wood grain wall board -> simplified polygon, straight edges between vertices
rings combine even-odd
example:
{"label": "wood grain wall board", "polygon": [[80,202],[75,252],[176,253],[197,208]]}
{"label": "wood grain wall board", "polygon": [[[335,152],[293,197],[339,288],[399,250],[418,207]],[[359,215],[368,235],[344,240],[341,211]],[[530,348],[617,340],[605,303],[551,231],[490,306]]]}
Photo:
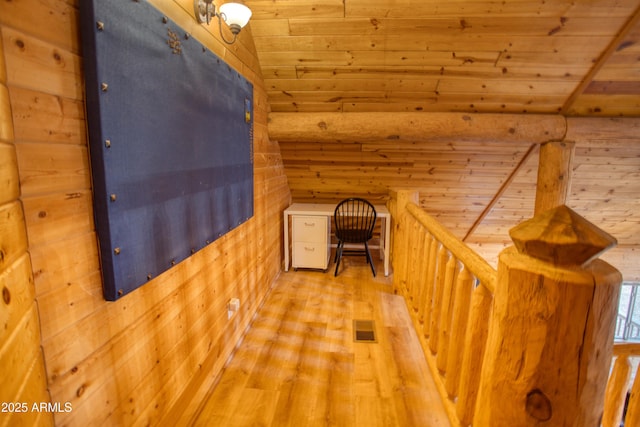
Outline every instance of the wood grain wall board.
{"label": "wood grain wall board", "polygon": [[[407,101],[392,103],[347,103],[341,104],[341,111],[350,113],[355,112],[379,112],[382,108],[389,112],[425,112],[434,113],[441,112],[443,108],[451,112],[487,113],[499,111],[510,114],[526,113],[537,114],[548,114],[557,110],[559,104],[555,103],[548,105],[535,105],[532,100],[521,100],[516,104],[506,104],[502,101],[484,104],[481,96],[476,99],[472,99],[460,100],[460,102],[445,102],[438,99],[429,100],[425,102],[418,102],[412,103]],[[307,104],[301,104],[300,107],[284,109],[281,111],[286,112],[298,111],[301,112],[314,112],[313,108],[307,109]],[[318,111],[334,111],[328,108]]]}
{"label": "wood grain wall board", "polygon": [[488,52],[464,50],[460,52],[442,51],[393,51],[387,50],[383,52],[363,50],[333,51],[314,51],[265,52],[260,55],[260,63],[265,66],[273,66],[293,60],[296,64],[312,64],[316,66],[330,65],[335,66],[349,66],[358,67],[371,66],[404,67],[418,66],[449,67],[465,65],[472,68],[477,65],[490,64],[496,64],[500,56],[499,51]]}
{"label": "wood grain wall board", "polygon": [[[39,409],[41,404],[46,404],[51,400],[46,385],[46,379],[45,368],[41,357],[34,358],[36,359],[23,361],[26,365],[31,361],[31,365],[23,377],[25,386],[21,388],[20,394],[14,397],[11,401],[28,403],[29,411],[25,413],[15,413],[5,414],[0,422],[1,426],[40,426],[44,427],[49,426],[54,426],[54,422],[52,413],[44,410],[40,411],[33,410],[34,403]],[[61,402],[60,405],[61,410],[66,410],[65,402]]]}
{"label": "wood grain wall board", "polygon": [[4,52],[0,51],[3,55],[2,59],[0,62],[0,80],[3,84],[0,87],[0,117],[3,117],[0,121],[0,142],[5,142],[12,143],[14,139],[14,130],[13,121],[11,118],[11,104],[8,89],[5,84],[6,78],[6,74],[4,64]]}
{"label": "wood grain wall board", "polygon": [[[2,310],[0,310],[0,323],[3,327],[0,334],[0,353],[9,352],[11,351],[9,344],[12,339],[18,339],[13,337],[20,324],[27,316],[32,314],[34,298],[34,289],[32,285],[31,266],[28,255],[24,251],[21,256],[13,261],[10,265],[0,271],[0,286],[3,296]],[[31,284],[31,286],[20,286],[24,283]],[[13,378],[14,381],[19,381],[19,378]],[[13,389],[10,386],[6,389]],[[19,388],[13,388],[15,391]]]}
{"label": "wood grain wall board", "polygon": [[17,145],[18,162],[21,166],[21,189],[24,196],[41,194],[48,191],[73,191],[79,188],[90,190],[91,186],[91,178],[89,174],[88,153],[86,146],[62,144],[57,146],[49,143],[22,143]]}
{"label": "wood grain wall board", "polygon": [[636,67],[629,67],[627,63],[626,65],[621,64],[620,66],[614,67],[610,67],[606,66],[601,69],[598,73],[594,79],[594,81],[606,82],[609,81],[629,81],[633,82],[638,80],[638,75],[640,74],[640,70]]}
{"label": "wood grain wall board", "polygon": [[[33,411],[32,402],[47,404],[50,400],[44,373],[43,355],[40,346],[39,316],[34,296],[34,282],[28,250],[27,234],[23,208],[20,199],[19,169],[14,137],[14,123],[11,111],[11,102],[7,85],[6,58],[4,41],[0,39],[0,163],[2,170],[0,177],[3,184],[0,193],[0,284],[2,290],[2,300],[0,304],[0,321],[2,333],[0,333],[0,361],[3,371],[3,380],[0,384],[0,399],[3,403],[3,415],[0,420],[1,426],[18,425],[30,425],[34,423],[45,426],[53,425],[52,413]],[[4,25],[0,24],[0,37]],[[15,404],[19,407],[4,407]]]}
{"label": "wood grain wall board", "polygon": [[[478,34],[501,34],[538,36],[542,38],[556,35],[569,36],[611,36],[622,26],[627,19],[627,15],[602,17],[598,26],[594,29],[592,18],[574,17],[567,19],[558,18],[554,20],[547,17],[531,16],[524,17],[498,16],[489,16],[465,18],[453,17],[420,17],[414,17],[403,19],[373,18],[346,18],[342,19],[316,18],[312,19],[292,18],[288,19],[289,35],[300,36],[315,34],[322,35],[334,34],[347,35],[394,34],[400,32],[423,36],[439,32]],[[260,34],[259,30],[256,35]]]}
{"label": "wood grain wall board", "polygon": [[0,233],[3,237],[2,246],[0,249],[0,271],[7,269],[12,265],[14,261],[21,257],[28,248],[28,242],[25,230],[25,223],[23,209],[18,200],[0,205],[0,218],[3,218],[0,222]]}
{"label": "wood grain wall board", "polygon": [[14,145],[2,142],[0,142],[0,184],[0,204],[10,203],[9,202],[18,198],[20,192],[18,171],[17,166],[17,158]]}
{"label": "wood grain wall board", "polygon": [[354,89],[360,91],[387,91],[410,92],[434,92],[438,86],[438,80],[434,79],[424,80],[423,79],[397,78],[386,79],[380,78],[368,78],[366,79],[334,80],[330,79],[312,79],[314,81],[298,79],[265,79],[265,84],[268,89],[269,94],[279,91],[286,94],[292,91],[346,91]]}
{"label": "wood grain wall board", "polygon": [[[41,40],[45,40],[65,50],[78,54],[80,53],[80,44],[78,38],[72,36],[77,32],[78,18],[78,1],[74,0],[50,2],[43,4],[35,0],[26,0],[18,2],[6,2],[0,6],[0,25],[22,31],[27,31]],[[47,21],[47,25],[34,25],[34,22],[42,23]]]}
{"label": "wood grain wall board", "polygon": [[583,93],[586,94],[598,94],[640,95],[640,85],[638,82],[630,81],[599,81],[593,80]]}
{"label": "wood grain wall board", "polygon": [[[274,227],[281,219],[281,210],[291,202],[278,147],[265,135],[268,105],[249,27],[241,34],[237,43],[228,49],[217,34],[217,29],[194,23],[192,2],[179,0],[158,2],[168,17],[180,23],[186,31],[256,82],[254,112],[254,155],[256,172],[256,219],[243,228],[242,234],[213,248],[208,258],[178,266],[167,278],[157,279],[162,293],[149,292],[107,309],[98,292],[99,269],[91,206],[91,194],[84,178],[88,174],[82,88],[83,80],[78,49],[57,40],[73,40],[72,46],[78,46],[77,24],[70,25],[54,13],[55,23],[49,27],[62,31],[58,39],[42,37],[37,22],[2,14],[4,40],[12,44],[6,53],[19,152],[17,161],[24,172],[23,199],[35,274],[36,292],[43,318],[43,340],[53,398],[59,400],[67,397],[74,402],[73,414],[56,414],[57,421],[85,424],[96,420],[161,423],[160,419],[170,414],[176,418],[190,419],[191,400],[207,391],[278,272],[282,255],[280,227]],[[162,345],[156,350],[153,341],[142,339],[143,345],[129,349],[120,340],[129,328],[144,331]],[[230,322],[226,318],[226,302],[237,295],[243,300],[241,313]],[[153,328],[159,321],[143,314],[150,311],[175,321],[175,327]],[[47,7],[58,10],[71,6],[76,17],[78,2],[60,0]],[[116,327],[105,330],[104,325],[123,312],[129,313]],[[184,390],[189,394],[178,408],[170,408]],[[79,350],[70,343],[77,338],[90,346]],[[190,308],[178,301],[176,295],[189,296]],[[86,337],[87,330],[94,331],[98,341]],[[125,364],[131,367],[118,371],[112,366]],[[210,281],[216,281],[217,291],[213,295]],[[196,375],[205,364],[210,370]],[[46,174],[54,176],[47,185]],[[120,348],[122,354],[114,353],[113,348]],[[96,369],[88,375],[87,367]]]}
{"label": "wood grain wall board", "polygon": [[26,387],[33,387],[40,390],[41,397],[45,397],[47,392],[41,393],[46,386],[44,381],[31,384],[26,382],[34,363],[41,363],[42,354],[38,344],[40,340],[37,306],[33,304],[33,300],[29,300],[24,313],[4,341],[0,350],[0,362],[4,371],[11,374],[4,376],[1,391],[4,399],[14,402],[13,398],[18,398],[22,389]]}
{"label": "wood grain wall board", "polygon": [[87,142],[85,114],[83,101],[56,95],[46,94],[38,91],[11,86],[10,91],[14,122],[15,133],[17,141],[35,142],[62,143],[85,146]]}
{"label": "wood grain wall board", "polygon": [[62,240],[77,233],[83,234],[94,229],[93,218],[92,196],[89,190],[79,189],[74,192],[54,193],[26,198],[23,199],[24,212],[29,240],[29,245],[35,247],[41,244],[58,240]]}
{"label": "wood grain wall board", "polygon": [[77,54],[61,49],[45,41],[31,37],[31,35],[8,29],[4,29],[3,34],[8,74],[8,80],[9,86],[20,86],[38,90],[48,94],[55,94],[74,99],[81,100],[83,95],[83,81],[78,81],[77,76],[82,74],[81,59]]}
{"label": "wood grain wall board", "polygon": [[[596,146],[601,147],[619,146],[621,150],[626,146],[634,151],[634,146],[628,147],[628,143],[637,141],[638,135],[640,131],[640,118],[602,118],[594,117],[588,118],[570,117],[566,119],[568,124],[566,139],[578,142],[588,142],[590,147]],[[578,143],[576,149],[581,148]]]}
{"label": "wood grain wall board", "polygon": [[526,1],[519,1],[500,3],[471,3],[460,0],[444,2],[429,0],[421,2],[416,0],[400,2],[403,7],[394,7],[385,0],[350,0],[345,6],[347,16],[388,16],[392,18],[410,18],[416,16],[459,16],[462,12],[467,16],[526,16],[535,15],[545,17],[552,17],[560,15],[571,16],[590,16],[595,13],[613,16],[626,16],[630,7],[634,6],[633,2],[628,0],[614,5],[602,0],[587,5],[568,1],[558,1],[541,3]]}
{"label": "wood grain wall board", "polygon": [[522,79],[515,77],[506,79],[502,81],[475,79],[453,79],[445,78],[439,79],[437,89],[439,93],[462,93],[472,96],[475,94],[487,94],[492,95],[499,94],[539,96],[548,95],[556,95],[561,96],[572,91],[576,85],[576,81],[566,80],[537,82],[533,79]]}
{"label": "wood grain wall board", "polygon": [[[534,110],[541,109],[541,105],[548,108],[548,104],[557,104],[564,99],[564,94],[571,92],[574,85],[570,83],[561,83],[547,87],[542,84],[518,81],[513,84],[506,83],[504,88],[497,90],[491,90],[486,88],[482,80],[468,81],[467,86],[474,88],[463,92],[457,83],[447,79],[430,80],[427,84],[433,87],[418,91],[409,91],[392,88],[379,87],[377,91],[369,90],[357,90],[358,88],[339,90],[307,90],[303,91],[287,90],[279,90],[269,91],[273,104],[294,103],[309,103],[313,104],[330,103],[383,103],[392,104],[396,103],[425,102],[432,100],[438,104],[436,108],[441,108],[441,104],[463,103],[467,104],[476,102],[478,108],[488,108],[484,104],[491,105],[500,103],[520,106]],[[515,90],[508,90],[511,86]]]}
{"label": "wood grain wall board", "polygon": [[574,51],[561,53],[554,50],[550,52],[511,51],[503,53],[495,64],[496,66],[503,67],[519,66],[520,67],[545,67],[560,68],[566,72],[576,69],[585,68],[591,66],[593,62],[597,60],[601,52],[598,46],[590,46],[579,52]]}
{"label": "wood grain wall board", "polygon": [[585,95],[581,95],[572,105],[567,112],[568,115],[583,116],[598,116],[602,117],[615,116],[633,116],[640,106],[640,102],[637,95],[607,95],[603,96]]}
{"label": "wood grain wall board", "polygon": [[54,292],[59,288],[61,284],[74,283],[81,279],[100,272],[96,232],[90,231],[85,233],[75,233],[62,240],[56,240],[52,242],[47,242],[30,249],[36,292],[36,296]]}
{"label": "wood grain wall board", "polygon": [[[448,93],[443,91],[425,92],[398,92],[394,91],[370,92],[345,91],[341,92],[309,92],[271,92],[274,106],[289,104],[294,107],[312,105],[342,106],[343,112],[357,112],[357,110],[366,110],[369,106],[372,113],[384,109],[388,112],[395,112],[400,107],[413,104],[421,105],[423,111],[433,107],[433,112],[438,112],[442,106],[448,106],[447,110],[453,112],[490,112],[498,109],[505,113],[518,113],[529,112],[552,113],[557,111],[557,107],[564,99],[561,93],[531,93],[524,95],[507,93],[503,94],[497,93],[486,94],[480,93]],[[272,112],[284,112],[274,107]],[[377,110],[370,108],[377,105]]]}
{"label": "wood grain wall board", "polygon": [[510,78],[535,81],[548,79],[553,81],[560,80],[577,81],[584,72],[588,71],[590,67],[583,65],[572,64],[570,72],[558,67],[537,66],[533,64],[526,66],[497,67],[485,64],[476,64],[473,68],[467,67],[415,66],[389,67],[380,66],[376,67],[357,67],[323,66],[301,65],[281,64],[277,66],[265,67],[265,77],[281,77],[285,79],[297,78],[302,79],[333,79],[337,78],[354,79],[372,78],[376,79],[395,78],[414,78],[418,79],[433,78],[455,78],[464,80],[474,78],[488,80],[492,78],[497,79],[503,79]]}
{"label": "wood grain wall board", "polygon": [[52,337],[56,335],[72,324],[82,321],[99,307],[103,302],[101,272],[97,270],[84,277],[79,277],[71,282],[67,282],[66,286],[57,288],[54,291],[44,294],[38,296],[38,301],[46,308],[41,311],[41,315],[46,319],[41,328],[43,337]]}
{"label": "wood grain wall board", "polygon": [[310,51],[320,49],[326,52],[346,50],[347,51],[431,51],[456,52],[460,51],[487,52],[516,52],[560,54],[568,53],[576,56],[575,50],[583,50],[592,51],[606,48],[610,37],[589,35],[554,37],[547,37],[541,40],[541,37],[516,34],[517,35],[468,34],[463,32],[452,38],[448,35],[439,33],[431,34],[427,37],[409,37],[405,34],[399,35],[382,35],[374,34],[355,37],[348,35],[313,35],[289,37],[278,35],[255,35],[255,42],[260,55],[271,52]]}
{"label": "wood grain wall board", "polygon": [[[608,60],[607,59],[606,67],[612,70],[614,70],[618,68],[622,69],[627,68],[629,64],[637,61],[638,52],[631,49],[621,49],[621,50],[614,52]],[[598,75],[597,73],[593,80],[598,81]]]}
{"label": "wood grain wall board", "polygon": [[306,0],[294,2],[281,2],[275,3],[270,0],[253,0],[250,5],[259,12],[253,18],[266,19],[276,19],[281,16],[309,17],[340,18],[344,17],[344,2],[341,0]]}

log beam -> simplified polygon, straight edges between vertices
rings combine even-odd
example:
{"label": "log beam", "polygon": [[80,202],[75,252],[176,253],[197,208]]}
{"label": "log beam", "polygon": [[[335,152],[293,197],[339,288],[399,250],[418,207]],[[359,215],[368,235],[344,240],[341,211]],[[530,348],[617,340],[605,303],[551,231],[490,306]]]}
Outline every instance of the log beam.
{"label": "log beam", "polygon": [[413,141],[436,140],[522,141],[538,143],[554,140],[562,140],[566,132],[566,119],[558,115],[479,114],[455,113],[324,113],[270,113],[268,127],[270,139],[278,141],[309,142],[357,142],[388,140]]}
{"label": "log beam", "polygon": [[561,205],[566,204],[570,191],[572,172],[572,165],[576,143],[568,141],[550,141],[541,144],[540,148],[534,216],[538,214]]}

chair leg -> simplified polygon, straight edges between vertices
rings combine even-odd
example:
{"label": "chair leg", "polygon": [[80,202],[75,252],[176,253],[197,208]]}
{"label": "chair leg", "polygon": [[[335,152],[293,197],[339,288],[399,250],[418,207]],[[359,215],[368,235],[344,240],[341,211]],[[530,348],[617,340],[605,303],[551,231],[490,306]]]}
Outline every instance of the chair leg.
{"label": "chair leg", "polygon": [[372,272],[374,277],[376,277],[376,272],[374,264],[370,254],[369,248],[367,242],[365,242],[365,247],[367,260],[369,263],[371,267]]}
{"label": "chair leg", "polygon": [[336,266],[334,274],[334,276],[337,276],[338,274],[339,265],[341,260],[342,255],[343,243],[342,241],[339,241],[336,250],[336,254],[335,258]]}

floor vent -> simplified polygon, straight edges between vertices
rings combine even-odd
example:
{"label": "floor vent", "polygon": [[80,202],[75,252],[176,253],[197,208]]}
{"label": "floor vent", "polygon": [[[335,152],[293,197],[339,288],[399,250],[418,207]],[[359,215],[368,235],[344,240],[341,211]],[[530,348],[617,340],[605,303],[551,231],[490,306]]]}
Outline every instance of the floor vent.
{"label": "floor vent", "polygon": [[377,342],[373,320],[353,320],[354,332],[354,342]]}

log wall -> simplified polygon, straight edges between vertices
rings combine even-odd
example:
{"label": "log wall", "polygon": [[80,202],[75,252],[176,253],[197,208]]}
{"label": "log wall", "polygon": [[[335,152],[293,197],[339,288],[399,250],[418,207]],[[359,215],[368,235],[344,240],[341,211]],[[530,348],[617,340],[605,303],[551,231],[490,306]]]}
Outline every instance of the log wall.
{"label": "log wall", "polygon": [[50,413],[31,410],[33,404],[48,403],[50,399],[47,391],[45,369],[40,342],[39,317],[36,303],[34,281],[28,249],[27,234],[20,194],[18,165],[14,140],[13,124],[5,63],[4,44],[0,37],[0,286],[2,293],[0,304],[0,368],[2,372],[0,384],[0,425],[53,425],[53,419]]}
{"label": "log wall", "polygon": [[[9,335],[20,339],[5,340],[7,328],[2,329],[1,371],[10,370],[17,380],[2,384],[1,393],[32,400],[47,400],[47,387],[52,402],[70,403],[72,410],[52,414],[57,425],[156,425],[186,422],[196,411],[282,267],[281,211],[291,202],[278,145],[269,140],[266,128],[268,103],[250,30],[241,32],[238,42],[229,47],[220,41],[216,22],[209,27],[195,23],[191,0],[149,0],[156,7],[254,84],[254,218],[117,302],[104,302],[92,205],[92,197],[84,106],[84,85],[78,21],[79,0],[23,1],[0,4],[0,28],[4,50],[0,58],[6,62],[6,79],[0,79],[0,99],[8,99],[11,109],[3,105],[0,148],[0,208],[3,212],[0,227],[3,256],[0,262],[0,280],[4,283],[7,271],[13,271],[23,290],[11,294],[12,307],[23,306],[6,320],[6,306],[1,307],[0,319],[10,326]],[[240,311],[227,320],[227,303],[232,296],[241,299]],[[15,144],[6,136],[5,128],[15,131]],[[18,328],[29,329],[31,334],[11,333]],[[41,338],[37,320],[39,310]],[[4,181],[12,184],[7,191]]]}

